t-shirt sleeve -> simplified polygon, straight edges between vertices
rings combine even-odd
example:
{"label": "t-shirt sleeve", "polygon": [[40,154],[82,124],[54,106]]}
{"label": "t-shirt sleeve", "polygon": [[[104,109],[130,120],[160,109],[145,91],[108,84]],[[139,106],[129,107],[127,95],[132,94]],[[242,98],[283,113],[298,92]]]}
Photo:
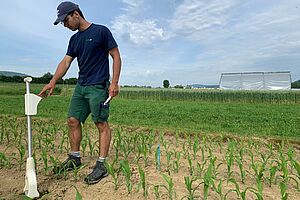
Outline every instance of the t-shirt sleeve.
{"label": "t-shirt sleeve", "polygon": [[109,51],[110,50],[113,48],[118,47],[118,46],[110,30],[106,27],[105,26],[102,32],[102,36],[104,37],[102,37],[104,41],[103,41],[107,50]]}
{"label": "t-shirt sleeve", "polygon": [[74,40],[72,36],[69,41],[68,47],[66,55],[70,56],[74,58],[76,57],[76,54],[74,50]]}

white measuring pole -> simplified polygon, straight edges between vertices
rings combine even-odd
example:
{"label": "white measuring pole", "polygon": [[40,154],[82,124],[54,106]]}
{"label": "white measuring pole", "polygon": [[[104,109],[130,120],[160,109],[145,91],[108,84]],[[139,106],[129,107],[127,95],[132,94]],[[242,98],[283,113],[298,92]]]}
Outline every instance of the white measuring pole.
{"label": "white measuring pole", "polygon": [[25,195],[31,198],[34,198],[39,197],[39,193],[37,189],[37,181],[35,169],[35,165],[34,160],[32,156],[32,138],[31,119],[31,115],[36,115],[37,113],[37,106],[39,102],[42,98],[34,94],[30,94],[30,83],[33,79],[31,77],[27,77],[23,80],[26,84],[25,105],[25,113],[27,116],[27,122],[28,142],[28,156],[26,164],[26,168],[25,185],[24,189]]}
{"label": "white measuring pole", "polygon": [[[31,121],[31,115],[27,115],[27,126],[28,142],[28,157],[32,157],[32,136]],[[30,93],[30,82],[32,81],[31,77],[27,77],[26,81],[24,78],[24,80],[26,83],[26,94],[29,95]]]}

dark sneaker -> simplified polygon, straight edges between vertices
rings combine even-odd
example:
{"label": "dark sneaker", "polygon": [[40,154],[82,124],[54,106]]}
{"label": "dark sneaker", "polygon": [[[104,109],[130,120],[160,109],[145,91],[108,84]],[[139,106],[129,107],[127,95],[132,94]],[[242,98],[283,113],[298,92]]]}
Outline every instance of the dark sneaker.
{"label": "dark sneaker", "polygon": [[102,179],[108,176],[108,173],[106,168],[103,162],[101,162],[97,161],[95,166],[94,167],[93,171],[84,179],[85,182],[90,185],[93,184],[97,183]]}
{"label": "dark sneaker", "polygon": [[77,168],[81,165],[81,161],[80,157],[77,157],[69,154],[67,159],[62,163],[58,166],[55,166],[53,170],[53,171],[55,174],[60,173],[64,171],[68,171],[73,170]]}

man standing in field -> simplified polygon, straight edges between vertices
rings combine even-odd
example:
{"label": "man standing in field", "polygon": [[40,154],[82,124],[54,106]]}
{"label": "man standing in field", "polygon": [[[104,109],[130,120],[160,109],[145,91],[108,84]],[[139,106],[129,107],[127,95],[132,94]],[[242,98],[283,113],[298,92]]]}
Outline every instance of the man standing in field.
{"label": "man standing in field", "polygon": [[[121,68],[121,59],[117,44],[114,39],[110,31],[106,26],[98,25],[86,21],[78,5],[71,2],[62,2],[57,8],[57,18],[53,25],[60,23],[71,30],[77,32],[70,38],[67,53],[59,64],[52,79],[41,91],[39,95],[43,97],[51,95],[58,80],[63,77],[69,68],[74,58],[77,58],[79,69],[79,75],[77,84],[72,97],[69,109],[67,122],[69,127],[69,136],[71,149],[66,160],[61,165],[54,169],[55,172],[66,170],[72,170],[81,165],[80,148],[80,143],[82,139],[82,130],[81,123],[84,123],[90,113],[95,124],[99,132],[99,157],[93,170],[84,180],[88,184],[95,184],[108,175],[107,171],[104,164],[106,158],[108,154],[111,138],[111,131],[108,123],[109,109],[109,104],[103,104],[109,96],[113,97],[119,94],[119,85],[118,85]],[[110,83],[109,64],[109,54],[113,60],[113,75]]]}

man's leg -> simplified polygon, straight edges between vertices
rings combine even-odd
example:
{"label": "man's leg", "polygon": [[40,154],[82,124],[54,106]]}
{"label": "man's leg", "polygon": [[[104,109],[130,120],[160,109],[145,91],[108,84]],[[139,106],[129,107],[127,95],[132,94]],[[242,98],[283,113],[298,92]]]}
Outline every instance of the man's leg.
{"label": "man's leg", "polygon": [[108,122],[97,122],[99,123],[95,123],[98,129],[99,133],[99,157],[102,158],[106,158],[108,155],[111,139],[111,131]]}
{"label": "man's leg", "polygon": [[105,160],[108,155],[111,139],[111,131],[108,122],[97,122],[95,123],[98,129],[99,133],[99,158],[96,162],[96,164],[92,172],[85,178],[85,182],[88,184],[93,184],[97,183],[102,179],[108,176],[108,173],[104,163],[105,163]]}
{"label": "man's leg", "polygon": [[54,173],[60,173],[64,171],[67,171],[72,170],[81,165],[80,152],[80,144],[82,137],[81,125],[80,121],[73,117],[69,117],[67,121],[69,128],[69,138],[70,146],[71,148],[67,159],[62,163],[58,166],[53,168]]}
{"label": "man's leg", "polygon": [[80,121],[73,117],[69,117],[67,121],[69,128],[69,136],[71,151],[80,151],[80,143],[82,139],[82,130]]}

